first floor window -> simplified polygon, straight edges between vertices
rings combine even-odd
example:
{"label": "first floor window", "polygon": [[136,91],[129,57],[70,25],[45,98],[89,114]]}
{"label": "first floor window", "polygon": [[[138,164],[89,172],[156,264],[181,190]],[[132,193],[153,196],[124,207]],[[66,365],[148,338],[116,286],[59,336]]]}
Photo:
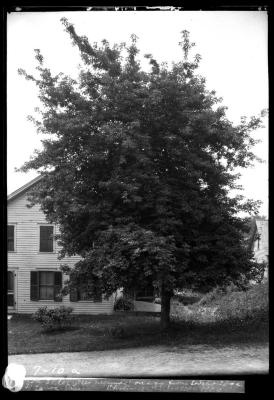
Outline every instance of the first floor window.
{"label": "first floor window", "polygon": [[59,271],[31,271],[31,291],[30,296],[31,300],[35,301],[40,300],[47,300],[62,301],[62,297],[60,293],[62,288],[62,273]]}
{"label": "first floor window", "polygon": [[153,301],[155,296],[155,290],[153,286],[151,285],[149,285],[146,287],[135,291],[135,300],[140,301]]}
{"label": "first floor window", "polygon": [[54,272],[40,272],[39,275],[39,299],[42,300],[50,300],[54,299]]}
{"label": "first floor window", "polygon": [[70,301],[74,302],[76,301],[80,301],[87,300],[95,302],[102,302],[102,293],[100,289],[96,284],[93,280],[93,282],[89,281],[88,283],[79,283],[79,286],[71,291],[70,294]]}
{"label": "first floor window", "polygon": [[8,251],[13,251],[15,250],[14,241],[14,225],[8,225],[7,235],[7,239]]}

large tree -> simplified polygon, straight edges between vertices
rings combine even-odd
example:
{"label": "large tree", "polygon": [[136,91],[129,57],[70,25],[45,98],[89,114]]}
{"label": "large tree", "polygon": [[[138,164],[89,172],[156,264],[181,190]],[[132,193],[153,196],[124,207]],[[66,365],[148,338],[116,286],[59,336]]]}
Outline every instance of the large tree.
{"label": "large tree", "polygon": [[236,168],[250,166],[256,158],[251,150],[255,142],[251,133],[261,125],[261,116],[242,119],[238,126],[227,120],[225,107],[219,105],[221,99],[217,98],[215,92],[207,90],[204,78],[197,74],[200,56],[189,57],[192,47],[187,30],[182,32],[182,40],[179,44],[182,54],[181,60],[169,66],[165,63],[160,64],[148,53],[144,59],[151,67],[146,71],[139,60],[136,36],[132,34],[130,44],[111,45],[105,40],[91,44],[86,37],[77,35],[73,25],[63,18],[62,22],[74,45],[78,47],[83,62],[77,81],[61,73],[55,76],[45,67],[42,53],[36,49],[39,77],[35,77],[20,69],[20,73],[37,84],[43,106],[40,120],[33,119],[39,132],[49,135],[43,142],[43,148],[21,167],[21,171],[36,170],[44,177],[30,195],[31,204],[40,204],[48,220],[60,225],[59,241],[62,246],[61,256],[78,254],[83,257],[72,270],[64,269],[70,276],[69,291],[82,282],[89,282],[88,291],[101,290],[107,297],[122,286],[125,290],[141,289],[151,282],[160,292],[162,303],[161,321],[164,328],[169,324],[170,302],[174,289],[188,287],[209,288],[232,281],[236,282],[250,274],[253,269],[252,253],[244,246],[243,233],[247,228],[246,220],[238,217],[238,211],[256,212],[257,204],[240,196],[230,196],[231,190],[238,188]]}

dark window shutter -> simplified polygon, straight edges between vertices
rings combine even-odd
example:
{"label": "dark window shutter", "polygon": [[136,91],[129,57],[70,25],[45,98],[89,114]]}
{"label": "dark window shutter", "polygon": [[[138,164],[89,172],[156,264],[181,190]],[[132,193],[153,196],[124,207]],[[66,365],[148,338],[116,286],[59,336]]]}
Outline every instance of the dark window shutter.
{"label": "dark window shutter", "polygon": [[79,292],[77,288],[74,288],[70,290],[70,302],[77,302],[79,299]]}
{"label": "dark window shutter", "polygon": [[61,302],[62,300],[62,295],[60,295],[60,294],[62,287],[62,272],[58,271],[59,272],[54,272],[54,301],[57,302]]}
{"label": "dark window shutter", "polygon": [[38,301],[39,299],[39,275],[38,271],[31,271],[30,280],[30,300],[34,301]]}
{"label": "dark window shutter", "polygon": [[12,225],[8,225],[7,235],[8,247],[8,251],[14,251],[14,226]]}
{"label": "dark window shutter", "polygon": [[98,281],[94,276],[90,282],[93,287],[93,293],[91,297],[89,298],[94,302],[102,302],[102,294],[101,289]]}
{"label": "dark window shutter", "polygon": [[92,300],[95,302],[102,302],[102,293],[99,287],[95,284],[95,289]]}
{"label": "dark window shutter", "polygon": [[8,290],[10,291],[14,291],[14,273],[12,271],[8,271]]}
{"label": "dark window shutter", "polygon": [[102,294],[100,293],[96,293],[93,297],[93,301],[96,302],[102,302]]}

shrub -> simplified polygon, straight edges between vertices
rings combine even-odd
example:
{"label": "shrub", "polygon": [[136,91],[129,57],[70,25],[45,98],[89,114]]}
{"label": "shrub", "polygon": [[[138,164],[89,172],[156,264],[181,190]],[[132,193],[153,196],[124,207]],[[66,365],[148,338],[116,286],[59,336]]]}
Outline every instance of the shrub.
{"label": "shrub", "polygon": [[47,306],[43,306],[45,307],[41,307],[32,315],[33,319],[37,321],[38,322],[42,323],[44,320],[48,312]]}
{"label": "shrub", "polygon": [[231,285],[227,287],[218,287],[205,295],[199,302],[185,307],[176,297],[173,298],[171,310],[171,316],[175,319],[191,323],[207,323],[224,322],[232,324],[251,322],[268,322],[268,283],[264,282],[252,286],[245,290],[240,290],[237,286]]}
{"label": "shrub", "polygon": [[179,321],[183,321],[193,325],[200,324],[216,322],[217,320],[217,314],[216,316],[217,306],[213,307],[201,306],[196,303],[192,305],[186,306],[176,298],[173,298],[171,305],[171,313],[172,319]]}
{"label": "shrub", "polygon": [[68,328],[71,324],[72,320],[72,314],[73,308],[69,307],[62,306],[54,309],[49,309],[45,306],[39,308],[33,315],[33,319],[41,323],[42,327],[47,331],[60,330]]}
{"label": "shrub", "polygon": [[199,301],[198,304],[201,305],[208,305],[206,304],[212,305],[212,303],[217,303],[222,300],[225,295],[230,293],[237,292],[241,291],[241,289],[235,285],[233,284],[228,285],[230,286],[218,286],[209,292],[204,295]]}
{"label": "shrub", "polygon": [[127,297],[121,296],[123,297],[120,297],[115,301],[114,308],[115,311],[130,311],[134,309],[134,305],[133,300]]}

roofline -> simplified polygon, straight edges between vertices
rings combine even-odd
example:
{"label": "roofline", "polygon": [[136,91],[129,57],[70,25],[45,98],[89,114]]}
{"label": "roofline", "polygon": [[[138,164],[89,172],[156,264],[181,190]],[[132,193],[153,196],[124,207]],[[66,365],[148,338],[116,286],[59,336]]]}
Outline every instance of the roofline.
{"label": "roofline", "polygon": [[40,181],[43,177],[44,176],[40,175],[38,176],[32,180],[16,190],[9,195],[8,196],[7,200],[9,201],[13,199],[19,195],[23,193],[31,187],[36,183]]}

